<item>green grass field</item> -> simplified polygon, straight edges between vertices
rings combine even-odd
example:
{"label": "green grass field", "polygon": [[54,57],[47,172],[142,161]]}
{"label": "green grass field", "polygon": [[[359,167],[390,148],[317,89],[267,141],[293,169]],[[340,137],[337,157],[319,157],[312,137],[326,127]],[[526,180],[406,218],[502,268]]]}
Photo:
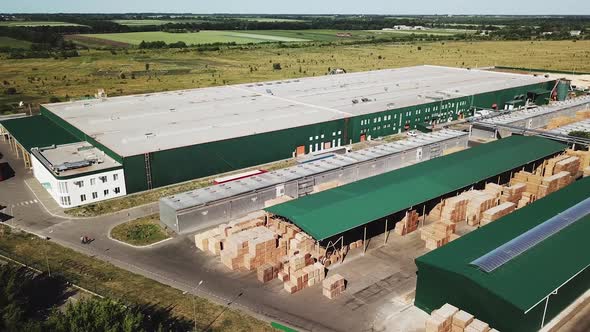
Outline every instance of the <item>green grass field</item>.
{"label": "green grass field", "polygon": [[45,21],[0,21],[0,26],[17,27],[28,27],[49,26],[79,26],[79,24],[65,22]]}
{"label": "green grass field", "polygon": [[428,35],[447,36],[451,36],[459,34],[472,34],[476,32],[474,30],[456,29],[430,29],[426,30],[367,30],[376,34],[393,35],[401,35],[399,36],[412,34],[421,35]]}
{"label": "green grass field", "polygon": [[27,41],[21,40],[16,39],[8,37],[0,36],[0,47],[5,47],[18,48],[29,49],[32,43]]}
{"label": "green grass field", "polygon": [[152,215],[140,218],[118,225],[111,230],[111,235],[114,239],[137,246],[146,246],[166,239],[170,237],[166,232],[159,224],[159,214]]}
{"label": "green grass field", "polygon": [[[200,52],[194,49],[139,50],[135,49],[119,50],[113,53],[108,50],[80,50],[80,56],[66,59],[12,59],[0,58],[0,82],[6,81],[10,83],[0,91],[0,112],[7,109],[6,104],[20,101],[36,103],[47,103],[52,95],[64,100],[95,94],[97,89],[104,88],[112,96],[213,86],[300,77],[325,75],[329,68],[341,67],[350,72],[428,64],[460,67],[505,66],[565,70],[590,71],[590,41],[545,41],[541,42],[519,41],[503,41],[499,42],[443,42],[402,44],[396,43],[379,44],[315,46],[311,43],[303,43],[297,48],[281,48],[278,44],[247,45],[237,48],[223,48],[218,51],[208,51]],[[19,94],[11,96],[3,94],[7,87],[15,87]],[[282,70],[273,70],[272,63],[281,63]],[[150,63],[150,72],[145,71],[145,63]],[[119,73],[126,73],[126,79],[119,78]],[[131,79],[132,72],[136,79]]]}
{"label": "green grass field", "polygon": [[92,34],[80,35],[85,37],[89,37],[130,44],[137,45],[143,41],[163,41],[167,43],[172,43],[182,41],[190,45],[220,43],[234,43],[241,44],[267,42],[272,42],[277,41],[288,42],[307,41],[307,39],[273,35],[271,34],[263,34],[253,31],[247,33],[243,32],[229,31],[202,31],[194,33],[170,33],[158,31],[156,32],[141,32],[123,33],[101,34]]}
{"label": "green grass field", "polygon": [[162,25],[170,23],[199,23],[204,22],[204,20],[198,19],[180,19],[176,20],[170,19],[141,19],[137,20],[131,19],[127,19],[125,20],[113,20],[113,22],[123,25],[130,26],[135,26],[158,25]]}

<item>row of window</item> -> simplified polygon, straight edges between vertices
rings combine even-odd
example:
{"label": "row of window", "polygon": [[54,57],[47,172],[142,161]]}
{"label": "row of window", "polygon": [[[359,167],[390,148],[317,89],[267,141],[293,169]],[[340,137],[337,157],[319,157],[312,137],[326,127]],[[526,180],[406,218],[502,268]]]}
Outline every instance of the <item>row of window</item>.
{"label": "row of window", "polygon": [[[445,110],[455,108],[455,105],[460,106],[465,106],[467,103],[467,101],[461,101],[456,104],[453,102],[441,105],[441,110]],[[372,124],[378,123],[382,121],[388,121],[392,119],[392,115],[386,115],[382,117],[381,116],[372,118]],[[418,108],[415,112],[416,115],[420,115],[422,111],[429,112],[434,111],[438,111],[439,107],[437,106],[427,107],[423,110]],[[371,124],[371,119],[364,119],[360,121],[362,126]],[[412,116],[412,111],[408,111],[403,114],[408,117]],[[397,119],[397,114],[393,114],[393,119]]]}
{"label": "row of window", "polygon": [[[85,184],[85,180],[80,180],[72,182],[78,187],[83,188]],[[101,183],[105,183],[108,181],[108,177],[105,175],[101,176],[99,176],[98,179]],[[90,186],[94,186],[96,183],[97,178],[90,178],[89,181]],[[119,174],[116,173],[112,175],[113,181],[117,181],[119,178]],[[66,189],[67,191],[67,186]]]}
{"label": "row of window", "polygon": [[[319,135],[317,135],[315,136],[315,140],[322,139],[324,139],[325,135],[323,134]],[[332,136],[335,137],[337,135],[341,135],[341,131],[336,132],[332,132]],[[314,140],[314,136],[310,136],[309,139],[309,141],[313,141]]]}
{"label": "row of window", "polygon": [[[86,194],[81,194],[80,197],[80,201],[83,202],[87,200]],[[98,192],[92,192],[91,195],[92,195],[92,199],[97,199],[98,197]],[[109,189],[104,189],[103,192],[103,196],[105,197],[109,195]],[[120,192],[120,187],[117,187],[113,190],[115,194],[119,194]]]}
{"label": "row of window", "polygon": [[328,149],[334,147],[340,147],[341,145],[341,138],[336,139],[338,140],[335,139],[330,142],[323,142],[312,144],[309,145],[309,152],[323,151],[324,149]]}

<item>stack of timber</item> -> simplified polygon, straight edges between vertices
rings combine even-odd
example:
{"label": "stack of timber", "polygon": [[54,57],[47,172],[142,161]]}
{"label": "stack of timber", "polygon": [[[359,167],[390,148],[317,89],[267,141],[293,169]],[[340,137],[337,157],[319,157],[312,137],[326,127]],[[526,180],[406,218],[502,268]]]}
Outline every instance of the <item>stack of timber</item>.
{"label": "stack of timber", "polygon": [[524,192],[522,197],[517,204],[517,209],[519,209],[535,201],[536,199],[536,195],[533,194],[528,192]]}
{"label": "stack of timber", "polygon": [[426,243],[425,247],[432,250],[440,247],[448,243],[451,239],[451,235],[455,233],[456,227],[456,223],[446,222],[436,222],[421,228],[421,239],[425,241]]}
{"label": "stack of timber", "polygon": [[466,219],[468,224],[473,226],[479,224],[481,219],[484,212],[485,211],[497,205],[499,200],[495,194],[483,191],[476,190],[472,190],[462,194],[468,197],[468,201],[466,215]]}
{"label": "stack of timber", "polygon": [[402,236],[415,231],[418,227],[419,216],[415,209],[407,212],[406,216],[400,221],[395,224],[394,232],[399,235]]}
{"label": "stack of timber", "polygon": [[494,196],[499,197],[502,195],[504,188],[504,186],[494,183],[486,183],[484,191],[491,194],[496,195]]}
{"label": "stack of timber", "polygon": [[277,240],[278,236],[268,228],[260,226],[237,233],[229,235],[224,243],[224,247],[220,254],[222,263],[232,270],[242,269],[249,270],[254,270],[266,263],[277,264],[280,258],[286,254],[286,243],[282,242],[279,245]]}
{"label": "stack of timber", "polygon": [[472,315],[450,304],[446,303],[439,309],[433,310],[426,322],[426,332],[499,332],[496,330],[490,328],[488,324],[476,318]]}
{"label": "stack of timber", "polygon": [[569,156],[574,156],[579,158],[580,160],[580,166],[578,171],[581,172],[588,167],[590,167],[590,151],[577,150],[568,149],[570,150],[566,150],[566,154]]}
{"label": "stack of timber", "polygon": [[460,222],[465,220],[466,216],[467,206],[468,202],[468,198],[463,194],[455,197],[448,198],[444,200],[441,210],[441,221],[445,222],[456,223]]}
{"label": "stack of timber", "polygon": [[433,310],[430,316],[426,321],[426,332],[448,332],[452,331],[452,323],[454,315],[459,311],[459,309],[447,303],[439,309]]}
{"label": "stack of timber", "polygon": [[460,310],[453,316],[452,321],[452,327],[451,331],[454,332],[464,332],[465,328],[474,320],[474,316],[465,311],[461,310]]}
{"label": "stack of timber", "polygon": [[334,299],[343,293],[345,289],[346,285],[345,280],[340,274],[335,274],[323,280],[322,285],[323,291],[323,295],[330,299]]}
{"label": "stack of timber", "polygon": [[359,240],[355,241],[349,244],[349,248],[352,249],[359,248],[363,248],[363,240]]}
{"label": "stack of timber", "polygon": [[[539,199],[568,185],[574,180],[570,172],[566,171],[560,171],[552,175],[544,177],[524,171],[520,171],[514,175],[510,182],[512,186],[519,184],[524,184],[526,187],[525,192],[530,193],[529,198]],[[521,199],[527,200],[523,196]],[[568,163],[564,163],[565,166]]]}
{"label": "stack of timber", "polygon": [[556,163],[552,173],[556,174],[560,172],[566,171],[575,176],[578,172],[580,168],[580,158],[573,156],[567,158]]}
{"label": "stack of timber", "polygon": [[517,204],[518,202],[522,197],[522,196],[526,189],[526,184],[522,183],[518,183],[511,186],[505,187],[503,187],[502,193],[500,197],[500,201],[501,203],[510,202]]}
{"label": "stack of timber", "polygon": [[482,218],[481,223],[482,226],[490,223],[513,212],[516,208],[516,204],[511,202],[506,202],[485,211]]}
{"label": "stack of timber", "polygon": [[285,269],[281,275],[281,280],[285,280],[283,286],[286,291],[291,294],[295,293],[307,287],[312,286],[323,281],[325,277],[325,266],[317,262],[310,265],[305,266],[299,269],[295,270],[293,266],[290,266],[289,271],[292,271],[288,273]]}
{"label": "stack of timber", "polygon": [[585,168],[584,168],[583,172],[583,176],[586,177],[590,176],[590,166],[589,166]]}

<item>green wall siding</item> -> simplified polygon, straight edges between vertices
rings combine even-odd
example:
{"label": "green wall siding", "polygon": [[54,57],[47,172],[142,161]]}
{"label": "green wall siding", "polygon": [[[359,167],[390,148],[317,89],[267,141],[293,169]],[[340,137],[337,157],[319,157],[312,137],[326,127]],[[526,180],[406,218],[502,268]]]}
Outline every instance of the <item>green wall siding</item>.
{"label": "green wall siding", "polygon": [[[447,303],[451,304],[472,314],[477,318],[488,323],[493,327],[501,331],[512,332],[523,332],[536,331],[540,329],[545,302],[541,302],[526,314],[507,301],[493,293],[483,285],[476,283],[469,279],[458,274],[416,261],[418,266],[415,305],[421,309],[429,313]],[[545,321],[545,325],[590,287],[590,268],[586,270],[559,289],[559,291],[549,299]],[[531,275],[532,281],[535,275]]]}
{"label": "green wall siding", "polygon": [[[344,140],[346,136],[346,120],[339,120],[324,123],[243,137],[155,152],[150,154],[150,162],[153,188],[243,168],[292,157],[297,147],[303,145],[308,153],[311,144],[313,149],[322,142],[341,140],[341,145],[347,144]],[[144,155],[125,157],[124,164],[128,192],[135,192],[148,189],[147,184],[145,159]]]}

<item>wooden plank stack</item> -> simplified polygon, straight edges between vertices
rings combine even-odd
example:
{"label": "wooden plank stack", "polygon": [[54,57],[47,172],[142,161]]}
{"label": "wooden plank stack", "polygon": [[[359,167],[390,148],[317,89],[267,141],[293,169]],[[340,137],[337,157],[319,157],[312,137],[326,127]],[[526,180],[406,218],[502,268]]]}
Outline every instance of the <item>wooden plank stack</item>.
{"label": "wooden plank stack", "polygon": [[506,202],[485,211],[481,220],[481,226],[486,225],[492,222],[513,212],[516,208],[516,204],[511,202]]}
{"label": "wooden plank stack", "polygon": [[556,163],[554,168],[553,173],[556,174],[560,172],[566,171],[573,175],[577,174],[580,168],[580,158],[579,158],[575,156],[567,156],[569,157]]}
{"label": "wooden plank stack", "polygon": [[330,299],[334,299],[343,293],[345,289],[346,285],[344,277],[338,274],[335,274],[323,280],[322,285],[322,291],[323,295]]}
{"label": "wooden plank stack", "polygon": [[279,270],[278,266],[280,265],[274,266],[272,264],[266,263],[257,268],[257,278],[260,282],[265,283],[274,279],[278,277]]}
{"label": "wooden plank stack", "polygon": [[519,209],[535,201],[536,199],[536,195],[533,194],[528,192],[524,192],[522,197],[519,201],[517,205],[517,209]]}
{"label": "wooden plank stack", "polygon": [[579,158],[580,159],[580,163],[579,172],[584,170],[585,168],[590,167],[590,151],[586,151],[580,150],[577,151],[570,149],[565,151],[568,156],[575,156]]}
{"label": "wooden plank stack", "polygon": [[196,247],[202,251],[208,251],[209,249],[209,239],[216,236],[221,234],[221,233],[218,228],[213,228],[213,229],[206,231],[202,233],[199,233],[195,235],[195,243]]}
{"label": "wooden plank stack", "polygon": [[448,198],[444,201],[441,211],[441,221],[456,223],[463,221],[466,217],[467,206],[468,202],[468,198],[464,195],[459,195],[454,197]]}
{"label": "wooden plank stack", "polygon": [[473,319],[473,321],[465,327],[464,331],[467,332],[489,332],[490,330],[489,324],[486,323],[478,319]]}
{"label": "wooden plank stack", "polygon": [[416,211],[417,210],[410,210],[403,219],[395,224],[394,232],[399,235],[402,236],[415,231],[418,227],[419,217],[420,217]]}
{"label": "wooden plank stack", "polygon": [[585,168],[584,167],[583,173],[583,177],[587,177],[590,176],[590,166],[589,166]]}
{"label": "wooden plank stack", "polygon": [[488,192],[482,191],[475,190],[464,193],[465,196],[469,198],[467,206],[466,217],[467,223],[470,225],[477,225],[479,224],[483,214],[483,212],[497,205],[499,200],[496,195]]}
{"label": "wooden plank stack", "polygon": [[426,332],[450,332],[452,329],[452,323],[454,315],[459,311],[459,309],[447,303],[439,309],[432,311],[431,316],[427,319],[426,324]]}
{"label": "wooden plank stack", "polygon": [[432,250],[440,247],[448,243],[451,235],[455,233],[456,227],[456,223],[444,222],[436,222],[421,228],[421,239],[426,242],[426,248]]}
{"label": "wooden plank stack", "polygon": [[286,245],[283,241],[279,246],[277,240],[278,236],[268,228],[260,226],[237,233],[232,234],[228,236],[225,242],[224,247],[220,254],[222,263],[232,270],[240,269],[253,270],[266,263],[276,264],[282,256],[286,255]]}
{"label": "wooden plank stack", "polygon": [[496,330],[490,328],[490,325],[476,318],[472,315],[449,304],[445,304],[439,309],[433,310],[426,322],[426,332],[491,332]]}
{"label": "wooden plank stack", "polygon": [[451,332],[464,332],[464,329],[474,320],[474,316],[466,312],[467,311],[460,310],[453,316],[452,321],[452,327]]}
{"label": "wooden plank stack", "polygon": [[290,274],[285,271],[282,275],[287,279],[284,283],[284,288],[288,293],[292,294],[297,292],[307,287],[312,286],[324,280],[325,276],[325,269],[323,265],[317,262],[301,269],[291,272]]}
{"label": "wooden plank stack", "polygon": [[525,192],[526,188],[526,184],[522,183],[518,183],[508,187],[503,187],[502,193],[500,197],[500,202],[502,203],[507,202],[511,202],[517,204],[520,199],[522,198],[522,194]]}
{"label": "wooden plank stack", "polygon": [[486,183],[484,191],[488,193],[494,194],[496,197],[500,197],[504,189],[504,186],[494,183]]}
{"label": "wooden plank stack", "polygon": [[542,176],[550,176],[555,174],[555,165],[559,162],[568,158],[569,158],[569,156],[565,154],[564,154],[552,158],[545,161],[542,168],[543,172]]}

